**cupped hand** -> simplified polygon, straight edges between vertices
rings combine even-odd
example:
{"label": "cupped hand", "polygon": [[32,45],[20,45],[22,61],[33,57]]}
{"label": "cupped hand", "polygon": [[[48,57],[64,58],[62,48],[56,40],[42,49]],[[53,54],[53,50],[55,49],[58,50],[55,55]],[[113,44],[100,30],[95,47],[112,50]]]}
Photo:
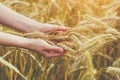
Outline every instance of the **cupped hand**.
{"label": "cupped hand", "polygon": [[30,46],[29,44],[27,48],[33,51],[38,53],[47,58],[60,56],[64,54],[64,52],[63,48],[57,46],[53,46],[44,41],[45,40],[39,39],[30,39]]}

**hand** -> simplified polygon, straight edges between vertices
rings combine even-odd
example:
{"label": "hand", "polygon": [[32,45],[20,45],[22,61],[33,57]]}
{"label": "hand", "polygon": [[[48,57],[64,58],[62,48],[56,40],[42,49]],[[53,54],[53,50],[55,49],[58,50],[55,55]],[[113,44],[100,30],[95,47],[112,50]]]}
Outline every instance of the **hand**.
{"label": "hand", "polygon": [[18,36],[9,34],[2,32],[0,32],[0,45],[11,46],[24,48],[29,49],[35,52],[39,53],[44,56],[48,58],[51,57],[55,57],[60,56],[64,54],[64,50],[62,48],[55,46],[53,46],[44,41],[45,40],[39,39],[31,39]]}
{"label": "hand", "polygon": [[[0,23],[5,25],[8,26],[9,26],[20,31],[25,32],[40,32],[38,31],[42,32],[40,31],[44,32],[48,32],[59,31],[64,31],[68,29],[67,27],[58,27],[57,25],[45,24],[40,23],[27,17],[15,12],[16,11],[13,11],[1,4],[0,5],[0,12],[1,10],[0,15]],[[9,15],[8,13],[9,11]]]}
{"label": "hand", "polygon": [[39,27],[40,31],[45,32],[52,32],[57,31],[55,32],[65,31],[69,29],[68,27],[60,27],[57,25],[45,24],[41,24]]}
{"label": "hand", "polygon": [[[32,19],[30,23],[29,21],[23,24],[25,28],[26,27],[30,27],[28,28],[27,29],[25,32],[43,32],[47,33],[52,32],[58,32],[65,31],[69,29],[68,27],[63,27],[65,26],[60,27],[57,25],[47,24],[43,24],[33,20]],[[22,27],[22,29],[23,29],[23,28]]]}
{"label": "hand", "polygon": [[0,15],[0,23],[10,27],[18,30],[24,32],[47,32],[60,31],[64,31],[68,29],[69,28],[63,27],[58,27],[57,25],[45,24],[40,23],[25,16],[15,12],[16,11],[13,11],[1,4],[0,5],[0,12],[1,10]]}
{"label": "hand", "polygon": [[43,40],[39,39],[30,39],[30,45],[27,46],[27,48],[35,52],[39,53],[43,56],[47,58],[60,56],[64,54],[64,50],[61,48],[56,46],[52,46]]}

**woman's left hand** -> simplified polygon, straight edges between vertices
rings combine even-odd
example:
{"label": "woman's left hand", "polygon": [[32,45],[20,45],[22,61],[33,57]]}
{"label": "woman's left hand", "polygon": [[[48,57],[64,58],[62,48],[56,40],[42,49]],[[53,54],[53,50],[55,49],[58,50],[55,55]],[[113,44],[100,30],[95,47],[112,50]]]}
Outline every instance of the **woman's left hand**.
{"label": "woman's left hand", "polygon": [[59,32],[68,30],[70,28],[62,26],[60,28],[58,25],[46,24],[41,24],[39,27],[41,32],[46,32],[44,33],[49,32],[55,32],[53,31]]}

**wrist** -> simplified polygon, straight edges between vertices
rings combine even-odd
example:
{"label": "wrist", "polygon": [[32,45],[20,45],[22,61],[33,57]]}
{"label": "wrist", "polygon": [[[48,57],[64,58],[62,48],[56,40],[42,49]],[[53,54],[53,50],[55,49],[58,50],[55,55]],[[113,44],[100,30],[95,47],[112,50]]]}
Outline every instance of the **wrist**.
{"label": "wrist", "polygon": [[20,42],[20,47],[28,49],[30,49],[32,43],[31,39],[27,38],[24,39],[24,40]]}
{"label": "wrist", "polygon": [[22,20],[17,18],[15,22],[14,23],[15,25],[13,27],[20,31],[25,32],[37,32],[38,31],[38,27],[37,29],[36,24],[26,19],[25,21]]}
{"label": "wrist", "polygon": [[1,45],[12,46],[24,48],[27,48],[29,46],[30,42],[29,38],[26,38],[18,36],[5,33],[1,32],[0,33],[0,43]]}

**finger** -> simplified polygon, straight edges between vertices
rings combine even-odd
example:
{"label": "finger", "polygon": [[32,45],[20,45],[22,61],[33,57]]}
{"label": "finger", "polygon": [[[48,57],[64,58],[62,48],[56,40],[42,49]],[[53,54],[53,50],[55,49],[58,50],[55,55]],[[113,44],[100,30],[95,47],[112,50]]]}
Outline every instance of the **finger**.
{"label": "finger", "polygon": [[64,31],[55,31],[54,34],[59,34],[63,32]]}
{"label": "finger", "polygon": [[43,51],[39,53],[41,54],[41,55],[47,58],[49,58],[48,53],[49,52]]}
{"label": "finger", "polygon": [[52,47],[48,47],[47,50],[49,50],[60,53],[64,53],[64,52],[63,48],[55,46],[50,46]]}
{"label": "finger", "polygon": [[56,31],[65,31],[71,29],[68,27],[58,27],[57,26]]}
{"label": "finger", "polygon": [[64,54],[60,54],[55,52],[49,52],[48,55],[50,57],[55,57],[62,56]]}
{"label": "finger", "polygon": [[40,55],[42,55],[47,58],[56,57],[64,55],[62,54],[57,53],[55,52],[51,52],[53,51],[49,52],[44,51],[40,53],[42,54]]}

